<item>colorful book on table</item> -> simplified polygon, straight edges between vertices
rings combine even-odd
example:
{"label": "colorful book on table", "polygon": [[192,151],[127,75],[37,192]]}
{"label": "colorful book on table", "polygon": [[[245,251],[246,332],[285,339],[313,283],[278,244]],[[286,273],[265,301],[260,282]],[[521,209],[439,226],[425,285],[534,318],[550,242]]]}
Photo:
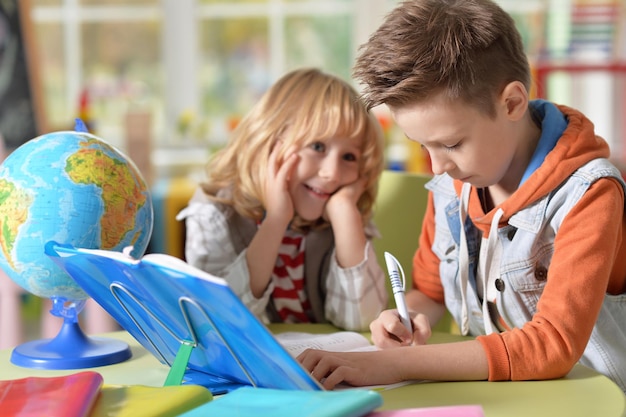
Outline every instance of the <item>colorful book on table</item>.
{"label": "colorful book on table", "polygon": [[484,417],[483,407],[479,405],[455,405],[453,406],[430,407],[393,410],[375,411],[367,415],[367,417]]}
{"label": "colorful book on table", "polygon": [[180,416],[185,417],[224,416],[251,417],[292,417],[296,415],[300,417],[359,417],[369,415],[368,413],[382,405],[382,397],[374,391],[360,389],[336,391],[304,391],[282,390],[247,387],[242,387],[224,396],[219,397]]}
{"label": "colorful book on table", "polygon": [[93,406],[99,395],[103,382],[103,378],[99,373],[91,371],[83,371],[63,376],[45,377],[29,377],[18,379],[0,381],[0,416],[5,417],[84,417],[89,416]]}
{"label": "colorful book on table", "polygon": [[98,399],[92,409],[90,417],[175,417],[211,401],[213,397],[209,390],[199,385],[184,385],[160,387],[137,385],[105,385],[102,388]]}
{"label": "colorful book on table", "polygon": [[49,241],[45,249],[47,255],[62,268],[98,303],[110,314],[142,345],[163,363],[171,367],[166,385],[188,383],[206,386],[216,395],[246,385],[274,389],[319,391],[324,389],[277,340],[267,328],[241,301],[224,280],[193,267],[178,258],[162,254],[148,254],[138,261],[120,252],[82,249]]}

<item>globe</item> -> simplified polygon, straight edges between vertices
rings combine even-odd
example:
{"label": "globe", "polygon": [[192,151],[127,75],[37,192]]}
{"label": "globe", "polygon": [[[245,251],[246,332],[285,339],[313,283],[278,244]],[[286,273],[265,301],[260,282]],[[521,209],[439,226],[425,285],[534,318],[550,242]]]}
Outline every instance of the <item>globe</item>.
{"label": "globe", "polygon": [[0,266],[13,281],[27,291],[41,297],[74,301],[86,300],[88,296],[66,273],[44,254],[45,244],[50,241],[82,248],[122,251],[125,247],[132,246],[131,256],[141,257],[147,248],[153,225],[153,208],[148,188],[141,174],[132,161],[114,147],[98,137],[87,132],[65,131],[46,134],[26,142],[11,153],[0,166]]}
{"label": "globe", "polygon": [[153,207],[148,187],[140,172],[129,158],[102,139],[88,132],[81,121],[77,118],[77,131],[52,132],[32,139],[14,150],[0,166],[0,266],[9,278],[25,290],[37,296],[53,300],[51,314],[63,318],[63,326],[55,338],[31,341],[18,346],[12,351],[11,362],[20,366],[48,369],[71,369],[110,365],[127,359],[132,355],[127,343],[101,337],[87,337],[80,328],[78,315],[89,297],[73,279],[44,252],[47,244],[70,245],[77,248],[98,249],[125,252],[136,258],[142,257],[149,243],[153,225]]}

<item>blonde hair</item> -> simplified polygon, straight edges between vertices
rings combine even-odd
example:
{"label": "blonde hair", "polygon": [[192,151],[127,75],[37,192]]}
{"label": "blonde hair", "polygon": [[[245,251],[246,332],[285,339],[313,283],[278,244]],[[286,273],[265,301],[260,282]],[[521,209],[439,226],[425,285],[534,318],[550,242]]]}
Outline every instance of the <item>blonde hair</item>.
{"label": "blonde hair", "polygon": [[[265,197],[263,193],[269,155],[276,144],[280,142],[278,162],[282,161],[288,148],[293,145],[301,148],[315,141],[336,137],[345,138],[362,137],[362,155],[359,167],[359,176],[367,178],[364,192],[357,204],[365,224],[370,219],[377,192],[377,184],[384,165],[382,132],[376,118],[367,110],[352,86],[339,78],[316,69],[300,69],[288,73],[272,85],[234,130],[226,147],[216,153],[207,166],[207,181],[201,185],[206,194],[214,200],[231,206],[241,215],[258,221],[263,218]],[[329,226],[325,220],[319,219],[314,222],[307,222],[295,216],[292,227],[302,230]],[[223,196],[217,192],[227,188],[230,192]]]}

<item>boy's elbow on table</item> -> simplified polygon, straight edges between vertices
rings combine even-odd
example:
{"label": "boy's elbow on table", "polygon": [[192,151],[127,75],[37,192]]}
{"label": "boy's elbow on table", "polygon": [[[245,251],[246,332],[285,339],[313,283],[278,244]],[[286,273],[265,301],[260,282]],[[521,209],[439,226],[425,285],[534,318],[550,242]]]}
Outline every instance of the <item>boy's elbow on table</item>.
{"label": "boy's elbow on table", "polygon": [[562,350],[550,356],[544,349],[542,353],[530,358],[528,353],[531,349],[530,345],[525,352],[517,351],[510,351],[506,346],[502,335],[479,336],[477,340],[481,343],[487,354],[489,370],[489,381],[509,381],[548,380],[561,378],[567,375],[581,357],[570,350]]}

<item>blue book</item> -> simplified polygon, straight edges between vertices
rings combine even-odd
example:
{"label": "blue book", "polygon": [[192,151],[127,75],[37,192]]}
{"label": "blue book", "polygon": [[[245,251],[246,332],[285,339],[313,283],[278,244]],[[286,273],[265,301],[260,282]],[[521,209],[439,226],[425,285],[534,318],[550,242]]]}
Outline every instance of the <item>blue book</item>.
{"label": "blue book", "polygon": [[226,416],[249,417],[292,417],[296,415],[300,417],[356,417],[365,416],[383,404],[382,397],[375,391],[360,389],[355,389],[336,391],[297,391],[242,387],[228,394],[215,399],[181,415],[183,417]]}
{"label": "blue book", "polygon": [[158,359],[172,368],[165,385],[188,383],[205,386],[214,394],[221,394],[243,386],[288,390],[320,391],[324,389],[275,338],[269,330],[241,301],[224,280],[200,270],[175,257],[162,254],[149,254],[138,260],[120,252],[84,249],[50,242],[45,247],[46,254],[63,269],[132,336]]}

